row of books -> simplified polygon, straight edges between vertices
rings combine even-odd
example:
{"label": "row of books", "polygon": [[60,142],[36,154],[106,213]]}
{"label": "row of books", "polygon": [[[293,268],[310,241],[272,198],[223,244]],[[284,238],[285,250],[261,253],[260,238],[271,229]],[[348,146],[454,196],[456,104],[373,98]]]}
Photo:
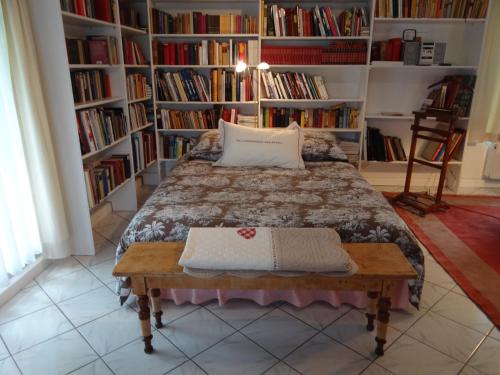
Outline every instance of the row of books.
{"label": "row of books", "polygon": [[240,11],[232,11],[232,13],[221,14],[219,10],[210,13],[196,12],[187,12],[174,14],[153,8],[151,12],[152,29],[154,34],[237,34],[258,33],[258,22],[256,16],[242,15]]}
{"label": "row of books", "polygon": [[449,75],[444,77],[441,81],[433,85],[433,88],[424,102],[424,110],[426,106],[437,108],[448,109],[453,109],[456,115],[460,117],[466,117],[469,115],[472,103],[473,91],[475,85],[476,77],[475,75]]}
{"label": "row of books", "polygon": [[259,63],[258,40],[250,40],[247,42],[241,42],[230,40],[226,42],[221,42],[214,40],[203,40],[199,42],[185,43],[162,43],[157,40],[153,40],[152,44],[153,52],[153,60],[154,64],[174,65],[235,65],[239,61],[243,61],[250,65],[256,65]]}
{"label": "row of books", "polygon": [[346,64],[366,64],[367,54],[367,43],[364,41],[336,41],[330,43],[326,46],[271,46],[265,45],[261,47],[261,59],[272,65],[297,65]]}
{"label": "row of books", "polygon": [[261,77],[265,92],[266,98],[271,99],[317,99],[324,100],[328,99],[328,95],[323,77],[317,75],[313,76],[303,73],[296,72],[274,73],[270,71],[261,71]]}
{"label": "row of books", "polygon": [[352,36],[369,35],[369,23],[365,9],[356,7],[345,10],[336,15],[330,7],[321,7],[317,5],[309,10],[296,6],[292,8],[284,8],[277,5],[270,5],[264,4],[263,27],[264,35],[272,36]]}
{"label": "row of books", "polygon": [[69,64],[118,64],[119,62],[116,37],[108,36],[89,36],[85,38],[66,38],[66,42]]}
{"label": "row of books", "polygon": [[251,127],[255,128],[258,127],[258,117],[254,115],[250,115],[238,114],[237,113],[235,123],[242,126]]}
{"label": "row of books", "polygon": [[401,61],[403,57],[402,54],[403,43],[401,38],[393,38],[386,41],[377,41],[372,43],[371,50],[371,61]]}
{"label": "row of books", "polygon": [[146,29],[146,28],[141,21],[141,13],[137,9],[131,8],[123,8],[124,2],[121,2],[120,5],[119,18],[120,16],[120,24],[139,29]]}
{"label": "row of books", "polygon": [[143,74],[138,73],[132,74],[127,75],[126,80],[127,92],[127,96],[129,100],[133,100],[147,98],[151,98],[151,87],[147,82],[147,78]]}
{"label": "row of books", "polygon": [[148,63],[143,53],[140,45],[136,42],[128,38],[123,38],[123,49],[124,63],[132,65],[144,65]]}
{"label": "row of books", "polygon": [[155,137],[153,132],[146,132],[140,131],[135,133],[131,135],[132,145],[132,150],[134,165],[134,173],[137,173],[143,170],[151,164],[156,158],[156,146]]}
{"label": "row of books", "polygon": [[[445,144],[441,142],[428,141],[426,145],[421,154],[422,158],[431,161],[443,161],[444,155],[446,148]],[[462,129],[455,129],[450,142],[450,148],[449,157],[451,160],[458,150],[460,145],[464,141],[465,137],[465,131]],[[445,130],[449,129],[447,124],[439,124],[435,127]]]}
{"label": "row of books", "polygon": [[398,137],[383,136],[379,128],[367,127],[367,133],[366,137],[367,143],[367,160],[384,161],[406,161],[407,159],[405,151],[402,145],[401,139]]}
{"label": "row of books", "polygon": [[190,110],[174,110],[162,108],[158,110],[157,119],[157,125],[159,129],[216,129],[218,126],[218,120],[220,116],[220,110],[215,108],[216,109],[196,110],[198,111]]}
{"label": "row of books", "polygon": [[73,95],[75,103],[83,103],[91,101],[100,100],[112,96],[110,77],[107,73],[101,70],[90,70],[86,71],[71,71],[71,79],[73,91]]}
{"label": "row of books", "polygon": [[396,18],[485,18],[488,6],[488,0],[378,0],[375,10],[375,17]]}
{"label": "row of books", "polygon": [[82,155],[99,150],[123,137],[127,135],[127,124],[122,110],[114,108],[93,108],[86,110],[81,110],[76,112],[79,140]]}
{"label": "row of books", "polygon": [[185,154],[190,151],[191,143],[189,138],[177,135],[162,135],[159,142],[160,148],[160,154],[162,158],[167,159],[179,159]]}
{"label": "row of books", "polygon": [[60,0],[61,9],[68,12],[87,17],[94,18],[105,21],[113,23],[115,22],[114,15],[116,11],[116,2],[113,0]]}
{"label": "row of books", "polygon": [[350,107],[345,104],[340,104],[328,109],[307,109],[285,108],[263,108],[261,113],[262,127],[287,127],[291,122],[296,121],[302,128],[358,128],[358,123],[359,109]]}
{"label": "row of books", "polygon": [[237,73],[232,70],[220,69],[212,69],[209,73],[209,78],[200,73],[190,69],[186,69],[178,72],[155,72],[155,78],[157,97],[158,101],[199,101],[203,102],[212,101],[250,101],[257,97],[257,77],[256,69],[252,72]]}
{"label": "row of books", "polygon": [[118,154],[102,160],[94,165],[84,167],[84,174],[86,185],[87,195],[89,207],[92,208],[98,204],[111,192],[126,181],[131,177],[130,160],[129,155],[122,154]]}
{"label": "row of books", "polygon": [[148,118],[148,111],[143,103],[134,103],[129,105],[129,118],[131,131],[133,131],[147,125],[149,123]]}

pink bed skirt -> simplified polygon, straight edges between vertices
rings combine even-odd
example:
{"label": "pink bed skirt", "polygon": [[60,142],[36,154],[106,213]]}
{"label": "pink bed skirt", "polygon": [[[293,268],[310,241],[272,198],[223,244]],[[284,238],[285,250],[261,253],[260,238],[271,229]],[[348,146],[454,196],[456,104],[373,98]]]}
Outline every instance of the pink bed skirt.
{"label": "pink bed skirt", "polygon": [[[342,304],[348,304],[358,308],[365,308],[367,303],[367,297],[365,292],[355,291],[328,291],[320,290],[316,291],[304,290],[278,290],[274,291],[258,290],[231,290],[209,289],[162,289],[162,298],[172,300],[175,304],[180,305],[186,303],[199,304],[218,299],[219,305],[223,305],[228,301],[232,299],[242,299],[251,300],[260,305],[267,305],[275,302],[282,301],[287,302],[297,307],[305,307],[314,302],[322,301],[330,304],[335,307],[339,307]],[[395,289],[392,299],[391,309],[406,309],[409,304],[409,296],[408,285],[406,281],[402,281]]]}

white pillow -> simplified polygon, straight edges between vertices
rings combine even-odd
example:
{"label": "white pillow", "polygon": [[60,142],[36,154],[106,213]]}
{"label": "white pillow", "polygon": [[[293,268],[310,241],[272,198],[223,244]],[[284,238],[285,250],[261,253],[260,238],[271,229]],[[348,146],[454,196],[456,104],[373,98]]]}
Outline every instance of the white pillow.
{"label": "white pillow", "polygon": [[259,129],[243,127],[220,120],[219,125],[220,139],[223,151],[222,155],[218,161],[212,164],[216,166],[244,166],[267,167],[295,168],[304,169],[304,163],[301,155],[303,142],[303,132],[296,122],[290,124],[287,128],[282,130],[268,129]]}

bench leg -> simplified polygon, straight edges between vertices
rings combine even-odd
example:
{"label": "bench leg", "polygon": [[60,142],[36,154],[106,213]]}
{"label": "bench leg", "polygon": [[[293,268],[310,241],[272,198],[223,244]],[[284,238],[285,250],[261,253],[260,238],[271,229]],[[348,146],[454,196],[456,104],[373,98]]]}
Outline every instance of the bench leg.
{"label": "bench leg", "polygon": [[144,352],[148,354],[153,353],[153,347],[151,343],[153,337],[151,333],[150,317],[149,300],[147,295],[138,295],[138,304],[140,309],[139,313],[139,317],[141,325],[141,329],[143,337],[144,345]]}
{"label": "bench leg", "polygon": [[375,339],[377,343],[375,353],[380,356],[384,355],[384,344],[386,343],[387,325],[388,327],[390,313],[389,312],[391,301],[390,297],[385,296],[381,296],[378,302],[377,325],[377,335]]}
{"label": "bench leg", "polygon": [[376,316],[376,306],[379,293],[374,291],[370,291],[366,294],[368,294],[368,302],[367,311],[365,315],[367,318],[367,325],[366,327],[368,331],[373,331],[374,329],[374,320]]}
{"label": "bench leg", "polygon": [[161,318],[163,313],[161,309],[160,289],[151,289],[151,302],[154,318],[155,316],[155,327],[158,329],[164,327],[163,322],[162,324]]}

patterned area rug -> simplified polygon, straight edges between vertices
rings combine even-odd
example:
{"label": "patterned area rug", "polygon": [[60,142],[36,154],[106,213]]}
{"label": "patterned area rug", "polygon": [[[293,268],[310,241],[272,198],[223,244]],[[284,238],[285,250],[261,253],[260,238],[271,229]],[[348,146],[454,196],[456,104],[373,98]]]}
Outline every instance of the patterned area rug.
{"label": "patterned area rug", "polygon": [[[443,199],[452,207],[445,212],[432,214],[421,217],[407,211],[397,206],[396,210],[418,238],[441,265],[468,295],[490,318],[500,328],[500,197],[470,196],[460,196],[448,195]],[[391,193],[384,193],[388,198],[395,195]]]}

